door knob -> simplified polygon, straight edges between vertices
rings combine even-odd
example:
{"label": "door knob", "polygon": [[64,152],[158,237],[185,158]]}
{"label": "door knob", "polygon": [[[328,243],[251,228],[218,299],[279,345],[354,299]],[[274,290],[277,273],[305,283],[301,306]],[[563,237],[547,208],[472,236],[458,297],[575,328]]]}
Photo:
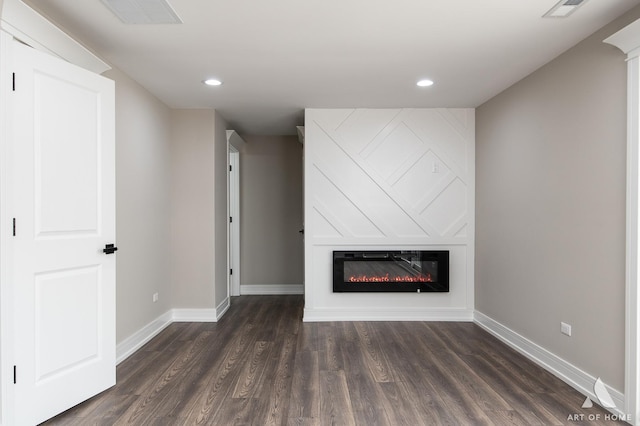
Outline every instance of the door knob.
{"label": "door knob", "polygon": [[113,244],[106,244],[104,249],[103,250],[104,253],[107,254],[112,254],[119,249]]}

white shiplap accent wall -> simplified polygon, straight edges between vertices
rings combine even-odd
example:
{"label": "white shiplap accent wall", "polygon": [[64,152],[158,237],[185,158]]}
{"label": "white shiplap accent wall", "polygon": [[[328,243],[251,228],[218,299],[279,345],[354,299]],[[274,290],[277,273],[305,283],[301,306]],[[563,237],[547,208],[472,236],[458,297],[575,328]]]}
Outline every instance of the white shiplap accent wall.
{"label": "white shiplap accent wall", "polygon": [[[305,115],[305,321],[362,320],[472,320],[474,301],[473,286],[474,240],[475,113],[473,109],[307,109]],[[425,294],[389,293],[332,293],[332,250],[383,249],[450,249],[450,292]]]}

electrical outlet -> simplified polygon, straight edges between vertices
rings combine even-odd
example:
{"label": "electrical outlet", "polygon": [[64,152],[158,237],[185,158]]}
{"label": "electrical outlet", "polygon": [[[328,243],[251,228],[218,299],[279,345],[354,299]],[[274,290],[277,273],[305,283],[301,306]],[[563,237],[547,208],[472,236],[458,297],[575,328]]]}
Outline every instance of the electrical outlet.
{"label": "electrical outlet", "polygon": [[152,300],[154,303],[158,301],[159,296],[157,292],[153,294],[152,299]]}
{"label": "electrical outlet", "polygon": [[563,322],[561,322],[561,333],[562,333],[568,336],[571,336],[572,330],[572,329],[571,325]]}

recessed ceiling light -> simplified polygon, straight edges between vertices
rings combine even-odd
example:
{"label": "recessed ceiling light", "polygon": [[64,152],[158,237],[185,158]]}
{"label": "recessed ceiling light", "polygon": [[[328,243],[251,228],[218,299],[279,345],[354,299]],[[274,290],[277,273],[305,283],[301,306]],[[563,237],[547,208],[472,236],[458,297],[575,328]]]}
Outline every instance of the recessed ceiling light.
{"label": "recessed ceiling light", "polygon": [[220,80],[212,78],[202,81],[204,82],[203,83],[209,86],[219,86],[223,83]]}
{"label": "recessed ceiling light", "polygon": [[427,79],[424,79],[419,81],[415,84],[420,87],[428,87],[433,85],[435,83],[431,80]]}

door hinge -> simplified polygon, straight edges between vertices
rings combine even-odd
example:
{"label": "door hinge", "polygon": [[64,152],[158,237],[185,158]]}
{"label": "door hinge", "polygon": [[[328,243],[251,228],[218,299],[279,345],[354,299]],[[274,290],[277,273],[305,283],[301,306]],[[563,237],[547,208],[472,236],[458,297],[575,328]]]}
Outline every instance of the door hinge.
{"label": "door hinge", "polygon": [[233,269],[230,269],[230,275],[233,275]]}
{"label": "door hinge", "polygon": [[15,364],[13,367],[13,383],[16,384],[17,382],[17,368]]}
{"label": "door hinge", "polygon": [[12,91],[15,91],[16,89],[16,77],[15,73],[12,73]]}
{"label": "door hinge", "polygon": [[229,166],[229,170],[231,173],[232,169],[232,165]]}
{"label": "door hinge", "polygon": [[12,231],[14,238],[16,235],[16,218],[13,218]]}
{"label": "door hinge", "polygon": [[233,221],[232,217],[229,217],[229,222],[232,223]]}

